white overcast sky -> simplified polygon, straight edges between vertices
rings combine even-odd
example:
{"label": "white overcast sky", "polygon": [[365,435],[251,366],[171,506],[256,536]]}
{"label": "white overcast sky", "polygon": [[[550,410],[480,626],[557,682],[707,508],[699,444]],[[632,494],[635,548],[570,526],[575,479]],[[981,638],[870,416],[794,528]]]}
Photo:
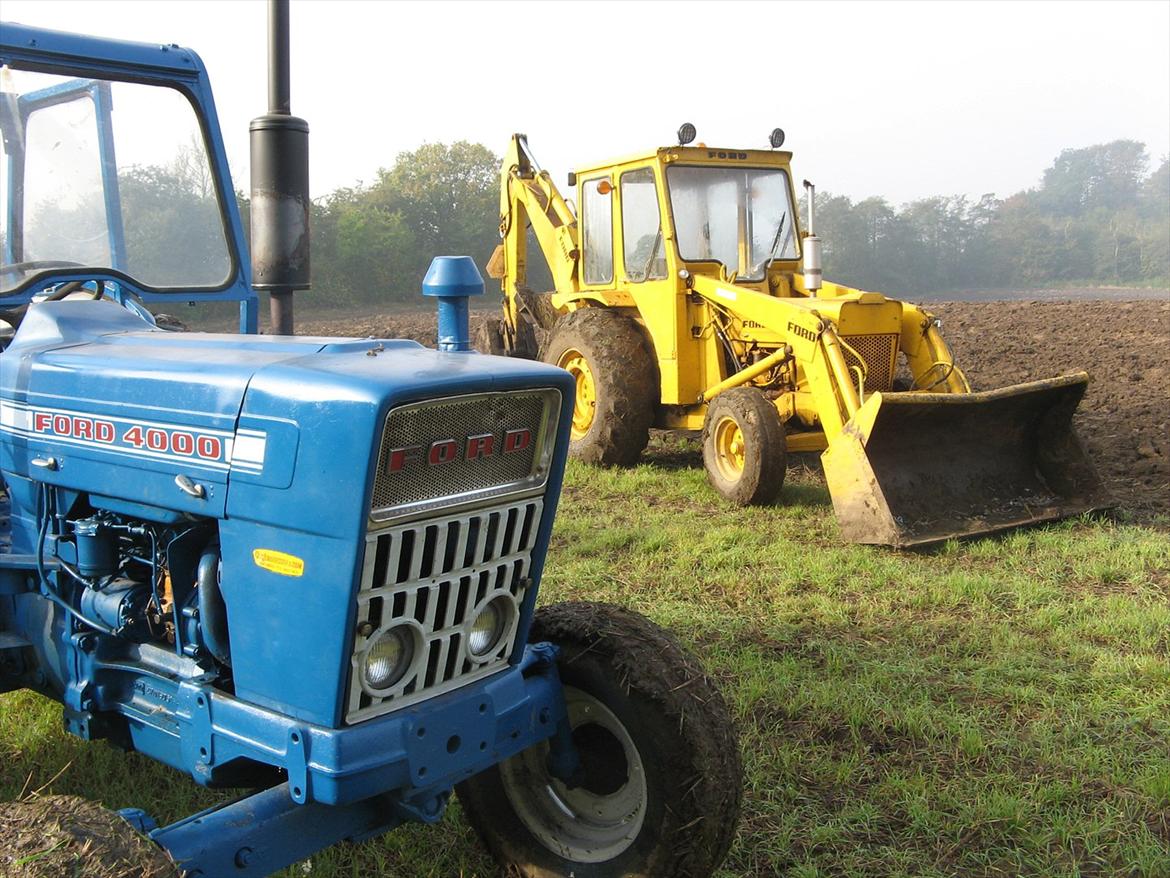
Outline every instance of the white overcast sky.
{"label": "white overcast sky", "polygon": [[[468,139],[502,152],[512,131],[526,131],[535,154],[561,185],[566,171],[579,164],[669,144],[680,122],[692,121],[708,146],[763,147],[773,126],[785,128],[797,176],[855,198],[882,194],[896,203],[934,194],[1006,195],[1034,185],[1061,149],[1127,138],[1144,141],[1155,164],[1170,151],[1170,3],[1166,2],[668,2],[401,2],[292,0],[292,109],[311,123],[311,187],[314,195],[375,178],[376,170],[421,143]],[[247,122],[266,110],[266,6],[263,0],[2,1],[3,20],[148,42],[177,43],[195,49],[209,68],[237,187],[247,189]]]}

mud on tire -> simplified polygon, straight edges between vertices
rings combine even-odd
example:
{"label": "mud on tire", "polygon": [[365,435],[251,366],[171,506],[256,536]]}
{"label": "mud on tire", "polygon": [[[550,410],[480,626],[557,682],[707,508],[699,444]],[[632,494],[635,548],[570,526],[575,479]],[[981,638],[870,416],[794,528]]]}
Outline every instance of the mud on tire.
{"label": "mud on tire", "polygon": [[720,865],[734,837],[742,798],[743,778],[737,739],[727,706],[698,663],[672,635],[638,614],[604,604],[572,602],[539,609],[529,639],[556,643],[561,650],[558,662],[586,780],[575,792],[550,777],[544,764],[548,744],[541,744],[456,786],[466,817],[509,875],[525,878],[615,878],[634,874],[643,878],[706,878]]}
{"label": "mud on tire", "polygon": [[473,347],[481,353],[502,356],[509,356],[527,359],[536,359],[538,351],[535,333],[532,323],[526,318],[521,316],[515,331],[514,344],[509,348],[507,336],[508,331],[503,319],[496,317],[486,317],[480,323],[473,336]]}
{"label": "mud on tire", "polygon": [[[709,483],[721,496],[737,505],[758,505],[770,503],[779,495],[786,473],[786,444],[784,427],[774,406],[755,387],[736,387],[719,394],[709,405],[703,428],[702,444],[704,464]],[[736,432],[740,449],[738,455],[729,455],[726,440],[728,432]]]}
{"label": "mud on tire", "polygon": [[587,463],[603,465],[630,465],[635,463],[648,442],[649,432],[659,397],[657,363],[639,326],[631,319],[610,309],[586,307],[568,314],[556,323],[542,349],[541,360],[559,366],[572,351],[578,351],[588,364],[595,386],[595,404],[592,421],[579,436],[575,425],[569,453]]}
{"label": "mud on tire", "polygon": [[473,337],[473,348],[481,353],[499,356],[505,355],[501,317],[486,317],[475,331]]}

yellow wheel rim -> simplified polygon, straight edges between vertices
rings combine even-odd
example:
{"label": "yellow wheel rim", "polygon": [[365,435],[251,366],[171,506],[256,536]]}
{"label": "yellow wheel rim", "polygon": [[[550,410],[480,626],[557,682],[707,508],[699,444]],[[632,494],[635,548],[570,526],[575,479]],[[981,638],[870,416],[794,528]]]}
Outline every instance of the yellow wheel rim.
{"label": "yellow wheel rim", "polygon": [[743,433],[738,424],[733,418],[725,416],[719,420],[715,427],[714,438],[715,460],[720,475],[729,482],[739,481],[744,471],[746,452]]}
{"label": "yellow wheel rim", "polygon": [[596,385],[592,372],[584,355],[578,350],[571,348],[562,353],[556,365],[572,374],[576,383],[576,390],[571,431],[571,439],[580,440],[589,430],[594,420],[596,409]]}

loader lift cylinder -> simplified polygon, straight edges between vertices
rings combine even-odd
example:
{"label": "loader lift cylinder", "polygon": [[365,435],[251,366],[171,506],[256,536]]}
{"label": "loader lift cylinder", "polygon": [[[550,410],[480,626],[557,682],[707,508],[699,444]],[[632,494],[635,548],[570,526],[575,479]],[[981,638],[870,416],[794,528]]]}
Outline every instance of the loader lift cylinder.
{"label": "loader lift cylinder", "polygon": [[269,80],[268,85],[269,111],[250,123],[251,193],[251,249],[254,290],[270,293],[271,333],[290,336],[294,332],[293,292],[310,287],[310,254],[308,162],[308,122],[291,114],[289,43],[289,0],[270,0],[268,37]]}

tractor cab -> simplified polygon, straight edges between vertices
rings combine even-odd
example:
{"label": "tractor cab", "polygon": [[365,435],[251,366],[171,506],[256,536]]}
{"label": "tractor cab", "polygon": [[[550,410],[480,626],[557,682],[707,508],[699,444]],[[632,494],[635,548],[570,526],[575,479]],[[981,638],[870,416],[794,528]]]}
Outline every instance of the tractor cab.
{"label": "tractor cab", "polygon": [[678,288],[687,274],[700,274],[770,292],[789,286],[781,278],[797,269],[801,255],[801,236],[789,164],[792,154],[778,151],[713,149],[701,145],[660,148],[649,153],[579,170],[572,176],[578,190],[582,288],[602,288],[659,281]]}
{"label": "tractor cab", "polygon": [[[19,320],[27,303],[44,298],[86,294],[114,299],[147,315],[145,304],[170,310],[178,302],[231,301],[240,303],[241,331],[256,331],[256,297],[251,289],[241,225],[220,140],[213,105],[198,58],[185,49],[127,44],[126,53],[147,55],[158,76],[144,75],[131,58],[91,66],[79,75],[44,70],[33,60],[8,58],[0,67],[0,198],[0,317],[7,325]],[[61,42],[80,42],[80,38],[61,34]]]}

